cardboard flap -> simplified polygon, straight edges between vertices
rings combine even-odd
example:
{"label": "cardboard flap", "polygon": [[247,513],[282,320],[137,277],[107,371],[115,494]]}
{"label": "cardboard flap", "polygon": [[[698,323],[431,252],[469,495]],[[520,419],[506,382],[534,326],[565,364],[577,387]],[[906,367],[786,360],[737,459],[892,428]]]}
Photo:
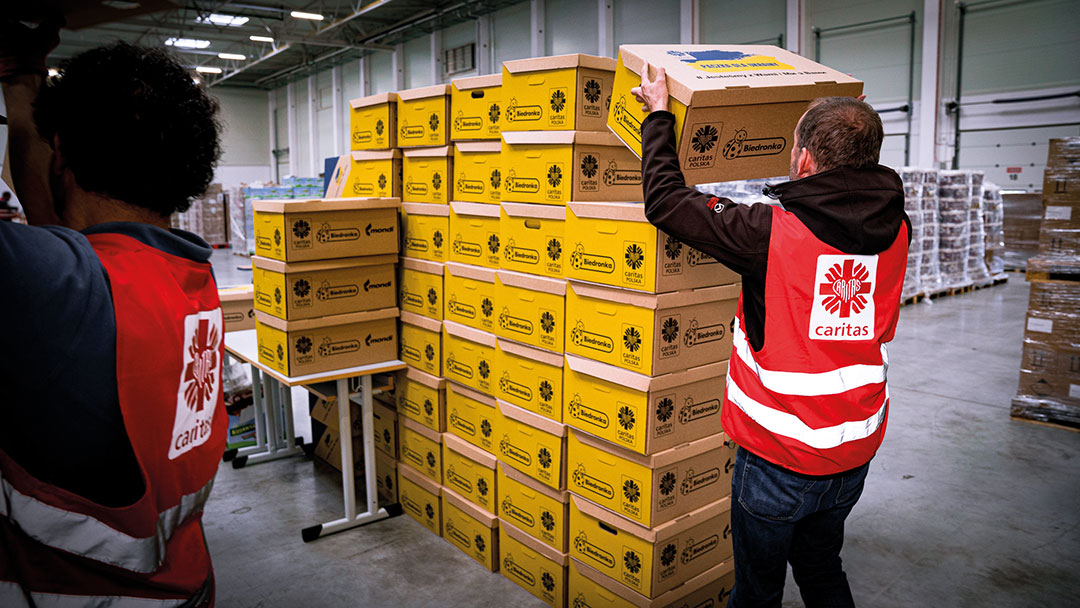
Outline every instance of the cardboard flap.
{"label": "cardboard flap", "polygon": [[502,72],[494,74],[480,76],[461,78],[452,80],[452,85],[460,91],[482,88],[501,86],[502,80]]}
{"label": "cardboard flap", "polygon": [[660,294],[657,297],[659,308],[668,308],[678,306],[692,305],[725,300],[737,299],[741,291],[741,284],[735,283],[733,284],[699,288],[693,290]]}
{"label": "cardboard flap", "polygon": [[382,93],[354,99],[350,100],[350,105],[353,110],[375,105],[386,103],[395,103],[398,99],[398,94],[391,92],[386,93]]}
{"label": "cardboard flap", "polygon": [[[399,419],[399,423],[403,425],[411,431],[422,435],[428,439],[441,445],[441,434],[406,416],[401,416]],[[437,489],[434,493],[438,493]]]}
{"label": "cardboard flap", "polygon": [[566,292],[566,280],[534,275],[513,271],[500,269],[496,271],[496,275],[501,282],[505,285],[536,291],[553,295],[565,296]]}
{"label": "cardboard flap", "polygon": [[398,92],[398,96],[401,101],[409,101],[444,95],[449,95],[450,91],[450,85],[446,84],[428,86],[410,89]]}
{"label": "cardboard flap", "polygon": [[[650,77],[654,79],[659,66],[666,69],[669,94],[685,105],[693,104],[699,107],[753,103],[774,103],[809,100],[819,97],[839,95],[857,96],[862,91],[862,82],[846,74],[822,65],[779,47],[766,45],[622,45],[618,51],[624,66],[639,76],[646,60],[650,66]],[[723,72],[726,78],[700,78],[706,75]]]}
{"label": "cardboard flap", "polygon": [[558,491],[513,468],[500,463],[497,468],[503,475],[520,484],[527,486],[531,490],[543,494],[549,498],[563,504],[568,504],[569,500],[569,490]]}
{"label": "cardboard flap", "polygon": [[378,417],[390,420],[397,420],[398,416],[396,411],[385,405],[377,400],[373,400],[373,414]]}
{"label": "cardboard flap", "polygon": [[496,407],[496,399],[492,396],[481,393],[470,388],[451,381],[447,383],[448,390],[472,400],[493,408]]}
{"label": "cardboard flap", "polygon": [[286,321],[259,311],[255,312],[257,321],[269,326],[286,332],[357,323],[367,322],[398,317],[399,309],[395,307],[375,310],[320,317],[309,319]]}
{"label": "cardboard flap", "polygon": [[489,528],[494,528],[498,526],[498,518],[494,515],[490,513],[469,501],[450,488],[444,486],[442,489],[442,495],[446,502],[452,505],[464,513],[469,517],[479,522]]}
{"label": "cardboard flap", "polygon": [[689,384],[716,377],[726,376],[728,372],[729,360],[699,366],[685,370],[670,373],[660,376],[651,378],[650,390],[665,390],[670,388]]}
{"label": "cardboard flap", "polygon": [[501,338],[497,338],[497,346],[503,351],[512,355],[539,361],[544,364],[555,367],[563,368],[563,355],[517,343]]}
{"label": "cardboard flap", "polygon": [[401,206],[400,198],[385,198],[310,199],[274,200],[253,200],[252,205],[254,211],[269,213],[307,213],[327,211],[345,211],[367,209],[390,208],[397,208]]}
{"label": "cardboard flap", "polygon": [[444,157],[452,157],[454,151],[453,146],[438,146],[436,147],[412,148],[403,150],[404,156],[409,158]]}
{"label": "cardboard flap", "polygon": [[251,256],[251,262],[254,267],[284,274],[299,272],[308,272],[393,264],[398,260],[398,256],[394,254],[367,256],[327,260],[322,260],[298,262],[284,262],[260,256]]}
{"label": "cardboard flap", "polygon": [[523,203],[501,202],[501,208],[510,217],[518,217],[564,221],[566,216],[566,206],[543,205]]}
{"label": "cardboard flap", "polygon": [[442,321],[434,319],[408,311],[401,311],[399,317],[402,323],[419,327],[426,330],[441,333],[442,327]]}
{"label": "cardboard flap", "polygon": [[401,208],[404,213],[414,215],[440,216],[449,217],[449,206],[444,204],[420,203],[402,203]]}
{"label": "cardboard flap", "polygon": [[506,417],[521,423],[555,436],[564,437],[567,435],[567,425],[556,422],[546,417],[534,413],[504,401],[496,399],[499,410]]}
{"label": "cardboard flap", "polygon": [[[380,450],[376,450],[375,454],[378,465],[387,467],[396,470],[398,469],[398,461],[387,455]],[[362,465],[358,470],[363,470]]]}
{"label": "cardboard flap", "polygon": [[462,277],[478,281],[494,284],[496,271],[492,269],[454,262],[446,262],[446,269],[448,273],[456,277]]}
{"label": "cardboard flap", "polygon": [[486,468],[494,470],[497,464],[497,460],[496,456],[475,446],[455,435],[448,433],[443,433],[443,440],[444,446],[478,464]]}
{"label": "cardboard flap", "polygon": [[574,135],[574,143],[586,145],[601,146],[612,146],[616,147],[626,145],[615,135],[610,131],[573,131]]}
{"label": "cardboard flap", "polygon": [[610,71],[614,71],[617,65],[614,59],[607,57],[602,57],[583,54],[567,54],[558,56],[531,58],[504,62],[502,67],[512,74],[526,72],[581,67]]}
{"label": "cardboard flap", "polygon": [[400,260],[401,266],[406,269],[432,274],[436,274],[442,276],[444,273],[444,263],[418,259],[403,257]]}
{"label": "cardboard flap", "polygon": [[728,439],[727,435],[722,432],[676,446],[652,455],[652,468],[659,468],[668,466],[678,461],[711,451],[723,449]]}
{"label": "cardboard flap", "polygon": [[501,135],[506,144],[511,145],[532,144],[555,145],[571,145],[574,141],[575,131],[503,131]]}
{"label": "cardboard flap", "polygon": [[497,153],[501,152],[501,143],[498,141],[477,141],[473,142],[456,142],[454,145],[458,153]]}
{"label": "cardboard flap", "polygon": [[[586,283],[574,280],[568,280],[568,288],[580,297],[592,298],[644,308],[655,309],[659,308],[657,299],[659,295],[640,292],[633,292],[628,290]],[[676,295],[681,295],[689,292],[676,292]]]}
{"label": "cardboard flap", "polygon": [[641,392],[648,392],[652,378],[615,366],[570,354],[565,354],[566,364],[573,371],[611,382]]}
{"label": "cardboard flap", "polygon": [[568,554],[560,553],[551,547],[537,540],[504,520],[500,522],[500,526],[506,531],[507,535],[527,548],[539,554],[550,561],[563,566],[567,566],[569,558]]}
{"label": "cardboard flap", "polygon": [[421,473],[406,464],[405,466],[399,466],[398,469],[399,474],[421,488],[437,497],[441,496],[441,486]]}
{"label": "cardboard flap", "polygon": [[466,326],[462,324],[452,321],[444,321],[443,326],[447,333],[453,336],[487,346],[494,349],[496,345],[496,339],[493,334]]}
{"label": "cardboard flap", "polygon": [[396,148],[392,150],[375,150],[351,151],[350,153],[354,162],[385,160],[401,159],[402,154],[400,149]]}
{"label": "cardboard flap", "polygon": [[649,528],[625,518],[611,511],[575,495],[570,495],[574,507],[587,516],[605,523],[621,531],[651,543],[662,542],[688,529],[721,515],[730,510],[730,500],[728,496],[657,526]]}
{"label": "cardboard flap", "polygon": [[644,212],[644,203],[608,202],[567,202],[567,206],[576,217],[580,218],[621,221],[648,222]]}
{"label": "cardboard flap", "polygon": [[410,366],[405,369],[405,377],[411,380],[437,390],[441,390],[445,388],[446,380],[428,373],[416,368]]}
{"label": "cardboard flap", "polygon": [[617,581],[575,558],[571,558],[571,568],[575,569],[580,575],[602,587],[613,595],[621,598],[637,608],[657,608],[682,605],[678,601],[727,575],[734,570],[734,563],[731,559],[712,567],[671,590],[664,593],[653,599],[649,599]]}
{"label": "cardboard flap", "polygon": [[253,293],[254,295],[253,285],[246,285],[237,287],[223,288],[218,290],[219,298],[220,302],[245,301],[249,301],[253,300]]}
{"label": "cardboard flap", "polygon": [[449,204],[455,214],[460,215],[476,216],[494,218],[498,218],[500,214],[498,205],[481,203],[457,201],[453,201]]}

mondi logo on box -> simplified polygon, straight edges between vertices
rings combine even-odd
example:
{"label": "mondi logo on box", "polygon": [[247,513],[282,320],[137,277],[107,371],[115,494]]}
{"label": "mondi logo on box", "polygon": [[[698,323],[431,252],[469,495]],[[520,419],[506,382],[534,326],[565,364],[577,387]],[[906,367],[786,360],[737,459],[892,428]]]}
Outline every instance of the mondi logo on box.
{"label": "mondi logo on box", "polygon": [[739,129],[725,144],[723,150],[723,157],[727,160],[734,160],[739,158],[778,155],[785,150],[787,143],[785,137],[774,137],[749,139],[746,129]]}
{"label": "mondi logo on box", "polygon": [[741,52],[715,49],[684,52],[670,49],[667,54],[678,58],[682,62],[698,70],[712,74],[739,72],[750,72],[766,70],[794,70],[793,66],[778,61],[775,57]]}

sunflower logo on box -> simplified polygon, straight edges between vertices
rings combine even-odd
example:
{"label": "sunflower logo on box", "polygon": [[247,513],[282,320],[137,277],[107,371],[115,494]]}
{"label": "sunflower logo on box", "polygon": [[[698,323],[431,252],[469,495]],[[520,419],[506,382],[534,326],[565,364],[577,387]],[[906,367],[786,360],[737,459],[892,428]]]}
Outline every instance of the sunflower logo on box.
{"label": "sunflower logo on box", "polygon": [[585,177],[590,179],[596,176],[598,169],[598,161],[595,156],[588,154],[582,158],[580,168],[582,173]]}
{"label": "sunflower logo on box", "polygon": [[485,551],[486,544],[481,534],[477,534],[474,540],[476,548],[481,553]]}
{"label": "sunflower logo on box", "polygon": [[564,110],[566,103],[566,94],[561,90],[555,90],[551,96],[550,102],[551,110],[556,113],[560,113]]}
{"label": "sunflower logo on box", "polygon": [[435,305],[438,300],[438,296],[437,292],[434,287],[428,289],[427,295],[427,299],[430,305]]}
{"label": "sunflower logo on box", "polygon": [[481,431],[484,437],[490,438],[492,434],[492,426],[489,420],[484,419],[481,424]]}
{"label": "sunflower logo on box", "polygon": [[600,83],[594,79],[591,79],[586,82],[584,89],[584,97],[591,103],[596,103],[600,98],[602,91]]}
{"label": "sunflower logo on box", "polygon": [[387,181],[385,174],[380,174],[378,178],[378,186],[380,189],[384,189],[386,187]]}
{"label": "sunflower logo on box", "polygon": [[478,493],[482,496],[487,496],[489,489],[486,479],[480,478],[477,482],[477,489]]}
{"label": "sunflower logo on box", "polygon": [[692,144],[693,149],[699,154],[703,154],[713,149],[718,139],[719,133],[715,127],[711,125],[705,125],[696,131],[693,137]]}
{"label": "sunflower logo on box", "polygon": [[499,252],[500,246],[500,240],[498,234],[490,234],[488,241],[488,248],[491,254],[496,254]]}
{"label": "sunflower logo on box", "polygon": [[386,128],[382,119],[378,119],[375,128],[376,133],[381,136]]}
{"label": "sunflower logo on box", "polygon": [[633,574],[639,573],[641,569],[641,558],[634,550],[626,550],[624,557],[624,565],[627,570]]}
{"label": "sunflower logo on box", "polygon": [[667,258],[673,261],[679,258],[682,252],[683,244],[672,236],[667,236],[665,240],[665,254]]}
{"label": "sunflower logo on box", "polygon": [[294,284],[293,290],[295,295],[300,298],[306,297],[310,292],[310,285],[308,281],[304,279],[298,279]]}
{"label": "sunflower logo on box", "polygon": [[554,589],[555,583],[552,575],[548,572],[543,572],[541,579],[542,584],[545,590],[551,593]]}
{"label": "sunflower logo on box", "polygon": [[549,450],[545,447],[541,447],[538,452],[538,461],[542,467],[546,469],[550,467],[552,463],[552,456]]}
{"label": "sunflower logo on box", "polygon": [[434,132],[438,130],[440,123],[439,117],[436,113],[432,113],[429,118],[429,126],[431,131]]}
{"label": "sunflower logo on box", "polygon": [[310,352],[312,348],[312,341],[309,337],[305,336],[301,336],[296,340],[295,347],[296,351],[301,354],[306,354]]}
{"label": "sunflower logo on box", "polygon": [[551,512],[544,510],[541,515],[541,524],[543,528],[549,532],[553,531],[555,524],[554,518]]}
{"label": "sunflower logo on box", "polygon": [[428,361],[432,361],[435,354],[433,346],[429,344],[425,346],[425,356]]}
{"label": "sunflower logo on box", "polygon": [[499,106],[497,103],[493,103],[489,108],[488,115],[489,121],[494,124],[494,123],[498,123],[501,115],[501,111]]}
{"label": "sunflower logo on box", "polygon": [[637,503],[640,498],[640,489],[638,485],[635,481],[627,479],[623,485],[623,492],[625,499],[631,503]]}
{"label": "sunflower logo on box", "polygon": [[630,326],[625,329],[623,338],[625,347],[631,352],[637,352],[641,347],[641,333],[636,327]]}
{"label": "sunflower logo on box", "polygon": [[480,360],[478,367],[481,378],[486,380],[490,375],[490,366],[486,360]]}
{"label": "sunflower logo on box", "polygon": [[558,261],[561,256],[562,248],[561,242],[555,238],[549,240],[547,247],[547,255],[551,261]]}
{"label": "sunflower logo on box", "polygon": [[[278,344],[276,352],[278,360],[283,360],[284,358],[284,350],[281,344]],[[310,351],[310,346],[309,349]]]}
{"label": "sunflower logo on box", "polygon": [[620,425],[623,429],[628,431],[633,429],[636,417],[633,411],[629,407],[624,405],[618,411],[618,420]]}
{"label": "sunflower logo on box", "polygon": [[644,252],[641,246],[635,243],[631,243],[626,249],[624,256],[625,263],[633,270],[637,270],[641,268],[644,262]]}
{"label": "sunflower logo on box", "polygon": [[294,222],[292,230],[296,238],[303,239],[307,237],[310,233],[310,225],[307,220],[299,219]]}
{"label": "sunflower logo on box", "polygon": [[438,172],[434,172],[432,179],[432,185],[434,190],[438,190],[441,188],[442,180],[441,174]]}
{"label": "sunflower logo on box", "polygon": [[656,415],[657,420],[663,423],[668,421],[672,417],[674,410],[674,404],[672,398],[666,397],[660,400],[657,404]]}
{"label": "sunflower logo on box", "polygon": [[436,459],[433,453],[429,451],[426,455],[426,461],[428,466],[434,468],[436,464]]}
{"label": "sunflower logo on box", "polygon": [[425,507],[425,513],[428,519],[433,519],[434,517],[434,510],[431,504],[427,504]]}
{"label": "sunflower logo on box", "polygon": [[425,413],[430,417],[433,413],[433,405],[430,399],[425,399],[423,406]]}
{"label": "sunflower logo on box", "polygon": [[546,380],[542,380],[539,386],[539,392],[541,397],[543,401],[548,402],[552,400],[553,394],[553,388],[551,384]]}
{"label": "sunflower logo on box", "polygon": [[674,317],[670,317],[665,319],[662,325],[662,339],[667,343],[672,343],[677,340],[679,333],[679,325],[678,320]]}
{"label": "sunflower logo on box", "polygon": [[441,231],[435,231],[432,239],[435,249],[442,249],[443,240],[443,236]]}
{"label": "sunflower logo on box", "polygon": [[555,320],[552,312],[544,311],[541,316],[540,322],[542,330],[546,333],[551,333],[555,326]]}
{"label": "sunflower logo on box", "polygon": [[493,169],[490,174],[490,183],[493,190],[498,190],[501,185],[501,172],[497,169]]}
{"label": "sunflower logo on box", "polygon": [[275,229],[274,234],[274,240],[275,246],[280,246],[282,238],[281,233],[279,229]]}
{"label": "sunflower logo on box", "polygon": [[556,188],[560,186],[562,178],[562,169],[557,165],[551,165],[548,170],[547,175],[547,180],[551,187]]}
{"label": "sunflower logo on box", "polygon": [[490,317],[493,312],[493,304],[490,298],[485,297],[481,304],[481,308],[482,312],[485,317]]}
{"label": "sunflower logo on box", "polygon": [[670,566],[675,560],[677,553],[676,546],[672,543],[667,544],[661,552],[661,564],[665,567]]}
{"label": "sunflower logo on box", "polygon": [[668,470],[661,478],[659,486],[661,494],[665,496],[669,495],[674,491],[677,480],[675,474]]}
{"label": "sunflower logo on box", "polygon": [[280,304],[282,300],[282,294],[280,288],[276,287],[274,293],[274,299],[276,304]]}

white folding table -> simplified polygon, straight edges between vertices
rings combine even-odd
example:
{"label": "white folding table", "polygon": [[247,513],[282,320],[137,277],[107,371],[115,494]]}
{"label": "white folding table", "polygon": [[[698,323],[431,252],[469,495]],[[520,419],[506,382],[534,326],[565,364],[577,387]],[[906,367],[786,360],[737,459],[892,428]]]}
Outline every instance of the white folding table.
{"label": "white folding table", "polygon": [[[384,508],[378,507],[375,460],[372,375],[396,371],[407,367],[403,361],[394,360],[339,370],[294,377],[286,376],[259,362],[255,329],[225,333],[225,348],[227,353],[251,365],[253,385],[261,381],[266,402],[254,391],[257,445],[237,450],[232,462],[235,468],[303,453],[296,441],[292,415],[291,387],[302,386],[319,394],[328,392],[312,386],[321,383],[335,383],[339,426],[346,438],[352,426],[350,401],[360,404],[367,511],[357,514],[352,441],[340,440],[345,517],[302,529],[302,538],[306,542],[331,534],[384,519],[401,511],[395,506]],[[360,378],[359,394],[350,394],[348,381],[352,378]],[[276,429],[283,412],[285,421],[284,438]],[[266,411],[266,432],[260,431],[262,411]]]}

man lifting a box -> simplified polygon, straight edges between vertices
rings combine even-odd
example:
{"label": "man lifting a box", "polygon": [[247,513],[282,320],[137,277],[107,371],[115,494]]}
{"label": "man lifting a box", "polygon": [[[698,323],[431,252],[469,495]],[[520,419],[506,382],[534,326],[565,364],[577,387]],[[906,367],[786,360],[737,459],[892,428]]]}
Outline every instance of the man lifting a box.
{"label": "man lifting a box", "polygon": [[728,604],[731,608],[780,607],[788,562],[807,607],[855,605],[840,558],[845,520],[862,493],[869,465],[883,438],[888,410],[886,345],[895,334],[910,235],[901,180],[893,170],[878,164],[883,128],[878,114],[860,98],[828,97],[812,101],[795,128],[788,181],[764,189],[782,205],[741,205],[687,188],[676,153],[674,126],[664,68],[650,75],[648,63],[643,67],[641,86],[631,90],[648,114],[641,127],[645,215],[659,228],[741,274],[743,287],[732,329],[733,345],[721,418],[724,432],[740,445],[732,478],[731,507],[736,583]]}

